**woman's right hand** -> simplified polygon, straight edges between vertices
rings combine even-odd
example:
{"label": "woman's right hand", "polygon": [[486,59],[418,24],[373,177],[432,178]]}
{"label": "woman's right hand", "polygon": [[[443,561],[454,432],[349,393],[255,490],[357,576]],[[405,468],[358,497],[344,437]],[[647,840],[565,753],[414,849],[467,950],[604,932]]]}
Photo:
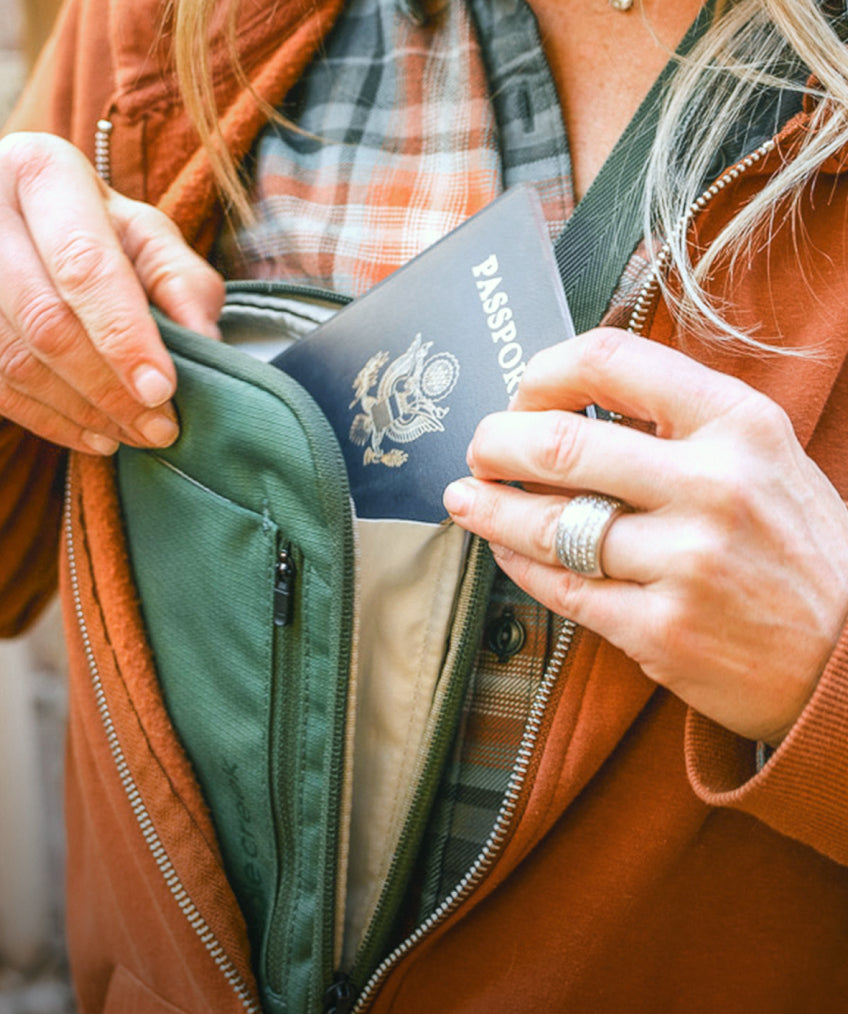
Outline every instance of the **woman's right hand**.
{"label": "woman's right hand", "polygon": [[178,323],[213,338],[224,292],[221,276],[188,247],[175,225],[154,207],[121,196],[99,180],[87,159],[69,143],[47,134],[17,133],[0,140],[0,414],[52,442],[89,453],[110,454],[123,442],[143,446],[164,446],[173,442],[178,432],[170,400],[176,385],[175,370],[148,310],[151,301]]}

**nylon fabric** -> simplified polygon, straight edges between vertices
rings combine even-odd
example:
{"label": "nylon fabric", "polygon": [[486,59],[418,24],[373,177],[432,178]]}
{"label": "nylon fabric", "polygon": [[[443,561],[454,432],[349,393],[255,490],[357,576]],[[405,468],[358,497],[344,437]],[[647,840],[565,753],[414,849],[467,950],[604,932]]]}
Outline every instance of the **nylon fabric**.
{"label": "nylon fabric", "polygon": [[[266,899],[274,897],[276,856],[269,766],[256,766],[255,758],[269,756],[271,700],[274,673],[272,597],[279,528],[271,520],[244,508],[190,478],[157,455],[131,452],[120,468],[122,501],[133,505],[128,526],[131,554],[145,619],[154,647],[164,700],[198,772],[228,858],[230,870],[250,926],[260,927],[268,918]],[[261,942],[254,931],[254,947]]]}
{"label": "nylon fabric", "polygon": [[[287,377],[222,345],[206,341],[163,322],[160,328],[177,364],[179,387],[175,402],[181,421],[181,437],[173,447],[155,454],[124,449],[118,455],[119,487],[133,568],[169,714],[192,760],[213,815],[228,873],[247,918],[266,1010],[314,1011],[332,970],[332,919],[351,618],[353,551],[347,484],[334,436],[311,399]],[[285,628],[272,623],[276,553],[291,543],[297,558],[297,607]]]}

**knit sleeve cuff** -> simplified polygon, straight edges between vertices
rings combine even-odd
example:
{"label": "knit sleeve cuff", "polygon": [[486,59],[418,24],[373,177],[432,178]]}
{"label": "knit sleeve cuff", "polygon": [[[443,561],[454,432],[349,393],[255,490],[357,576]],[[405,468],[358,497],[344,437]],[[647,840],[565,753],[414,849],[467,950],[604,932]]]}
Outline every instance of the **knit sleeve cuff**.
{"label": "knit sleeve cuff", "polygon": [[767,763],[757,771],[756,746],[690,709],[687,717],[685,747],[687,773],[695,794],[708,805],[733,808],[753,815],[781,833],[809,845],[840,863],[848,866],[848,630],[846,626],[806,708]]}

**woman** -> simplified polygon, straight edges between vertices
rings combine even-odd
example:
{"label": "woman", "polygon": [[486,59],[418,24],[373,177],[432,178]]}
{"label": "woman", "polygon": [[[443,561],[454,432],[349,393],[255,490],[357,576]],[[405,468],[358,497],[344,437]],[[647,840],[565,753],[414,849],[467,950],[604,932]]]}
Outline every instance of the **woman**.
{"label": "woman", "polygon": [[[745,0],[708,11],[708,28],[685,58],[659,125],[644,186],[651,230],[625,269],[601,327],[534,359],[509,412],[484,419],[468,452],[471,477],[449,487],[444,501],[454,520],[489,540],[501,569],[531,595],[526,601],[504,581],[494,618],[538,619],[536,601],[567,618],[550,663],[520,718],[536,731],[530,740],[491,718],[482,677],[431,823],[434,845],[425,856],[423,924],[372,978],[329,988],[328,1009],[342,1010],[351,992],[374,1010],[842,1010],[846,986],[845,619],[848,594],[848,515],[845,508],[845,188],[846,92],[838,13],[807,1]],[[463,145],[451,213],[459,221],[508,183],[516,125],[547,144],[561,126],[534,89],[517,90],[512,112],[496,105],[523,76],[525,51],[486,11],[521,18],[522,4],[452,4],[432,13],[415,5],[280,5],[227,13],[182,2],[160,32],[158,4],[102,6],[95,0],[68,7],[12,126],[38,127],[69,138],[112,176],[109,190],[75,149],[52,137],[9,136],[2,144],[4,200],[2,401],[3,630],[18,630],[52,591],[61,453],[45,440],[73,449],[65,561],[73,688],[68,785],[70,940],[81,1010],[259,1010],[242,919],[225,880],[210,818],[162,707],[125,557],[109,455],[121,441],[154,448],[175,440],[174,372],[145,311],[148,297],[183,325],[215,337],[221,282],[148,200],[174,219],[191,246],[235,272],[216,202],[216,180],[241,208],[245,199],[234,174],[269,117],[300,78],[285,112],[303,128],[256,148],[257,195],[282,200],[282,249],[267,251],[248,229],[240,269],[326,282],[307,238],[325,233],[320,192],[326,165],[301,157],[306,138],[331,132],[340,99],[330,88],[329,115],[314,129],[323,72],[356,65],[357,18],[377,17],[381,76],[402,109],[441,113],[415,120],[408,137],[442,138],[451,123],[476,140]],[[633,8],[532,0],[572,156],[542,177],[532,154],[518,162],[543,192],[552,234],[572,212],[701,7],[692,0]],[[378,243],[360,225],[331,239],[331,265],[354,295],[422,245],[390,242],[396,208],[437,208],[423,155],[386,142],[377,150],[423,160],[402,201],[349,175],[342,202],[323,202],[331,229],[340,208],[368,206]],[[508,800],[506,821],[483,806],[497,832],[475,877],[455,893],[449,854],[462,851],[464,805],[481,794],[460,781],[476,747],[501,740],[521,779],[475,786]],[[208,152],[198,145],[170,73],[172,38],[185,96]],[[592,402],[632,423],[621,427],[575,414]],[[369,133],[345,120],[338,143],[364,149]],[[597,526],[586,535],[567,504],[575,494]],[[567,545],[572,535],[589,551],[588,577]],[[480,653],[477,670],[495,681],[498,661]],[[279,995],[263,984],[262,1008],[283,1009]],[[417,81],[448,81],[437,101]],[[209,115],[210,79],[222,114]],[[586,491],[613,498],[586,508]],[[754,141],[753,121],[776,127]],[[231,71],[233,37],[244,74]]]}

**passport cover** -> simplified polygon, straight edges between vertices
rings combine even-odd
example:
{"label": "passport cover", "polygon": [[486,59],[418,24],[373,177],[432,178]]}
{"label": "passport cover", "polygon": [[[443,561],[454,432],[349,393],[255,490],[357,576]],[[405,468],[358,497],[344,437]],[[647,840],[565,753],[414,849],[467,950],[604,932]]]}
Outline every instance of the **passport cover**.
{"label": "passport cover", "polygon": [[537,351],[575,334],[538,197],[531,187],[514,187],[271,361],[306,388],[325,413],[342,447],[357,515],[364,518],[388,518],[432,522],[443,521],[442,491],[449,482],[468,473],[465,452],[482,416],[506,408],[530,357]]}

